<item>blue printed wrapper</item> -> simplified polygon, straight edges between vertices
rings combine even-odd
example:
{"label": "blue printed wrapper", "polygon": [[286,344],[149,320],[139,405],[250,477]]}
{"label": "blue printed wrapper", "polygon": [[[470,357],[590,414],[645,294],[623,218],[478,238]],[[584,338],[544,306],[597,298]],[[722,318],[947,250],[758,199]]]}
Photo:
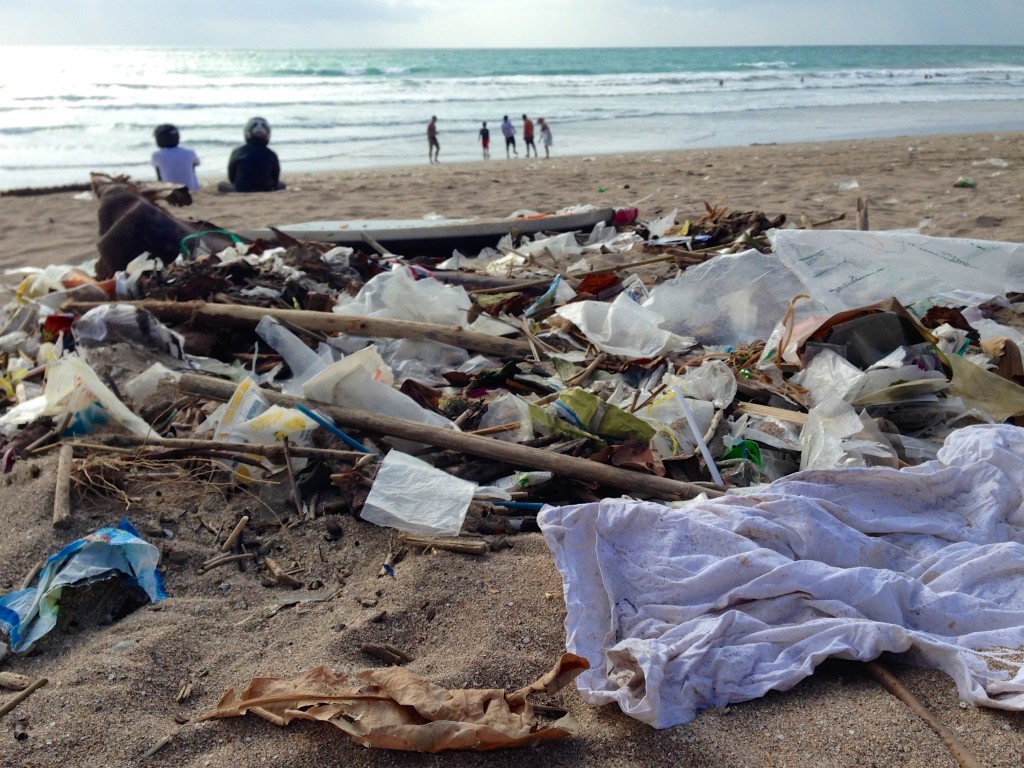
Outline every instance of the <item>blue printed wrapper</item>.
{"label": "blue printed wrapper", "polygon": [[[151,600],[155,602],[166,598],[163,580],[157,569],[160,555],[158,548],[143,539],[125,518],[116,528],[103,528],[65,546],[57,553],[49,557],[35,585],[0,597],[0,634],[5,635],[11,652],[23,653],[54,627],[63,588],[120,575],[125,576],[130,583],[143,589]],[[0,642],[0,659],[6,654]]]}

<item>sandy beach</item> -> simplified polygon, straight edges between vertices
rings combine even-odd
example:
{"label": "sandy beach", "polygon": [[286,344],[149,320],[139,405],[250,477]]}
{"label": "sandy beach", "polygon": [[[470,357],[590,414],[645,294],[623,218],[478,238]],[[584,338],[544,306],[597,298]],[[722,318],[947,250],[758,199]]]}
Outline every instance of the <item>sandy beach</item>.
{"label": "sandy beach", "polygon": [[[75,624],[51,633],[30,655],[5,661],[1,669],[50,681],[0,722],[0,766],[172,766],[176,768],[348,766],[510,766],[547,765],[837,768],[858,766],[940,768],[957,765],[934,732],[854,663],[831,661],[794,689],[702,714],[691,724],[658,732],[611,707],[589,707],[572,686],[544,702],[567,708],[580,723],[577,736],[533,749],[430,755],[363,749],[330,725],[299,721],[284,729],[253,717],[198,722],[229,687],[243,688],[255,675],[294,676],[323,663],[348,672],[381,664],[360,652],[362,643],[392,643],[417,657],[408,668],[446,687],[520,688],[548,669],[564,650],[562,582],[540,533],[511,537],[511,548],[479,556],[409,553],[392,578],[377,575],[394,542],[389,531],[343,516],[341,537],[328,536],[324,517],[272,536],[268,532],[288,490],[227,492],[192,479],[129,479],[129,499],[78,498],[72,525],[61,532],[50,526],[57,456],[53,451],[0,477],[0,592],[16,589],[36,562],[72,540],[127,516],[148,539],[162,541],[168,600],[115,619],[116,606],[80,604]],[[918,229],[926,235],[1020,242],[1024,237],[1021,179],[1024,166],[1024,133],[939,136],[542,159],[428,165],[298,176],[282,169],[287,191],[266,194],[220,196],[210,167],[192,206],[175,214],[237,230],[328,219],[506,216],[519,209],[549,211],[577,204],[639,207],[642,219],[678,210],[678,221],[699,218],[707,205],[785,216],[794,225],[846,216],[827,228],[855,228],[857,198],[867,200],[871,229]],[[95,259],[97,202],[62,193],[0,199],[0,269]],[[945,675],[883,661],[987,767],[1015,768],[1024,762],[1024,714],[969,708]],[[253,534],[305,583],[342,587],[334,600],[280,607],[296,591],[263,585],[255,568],[224,567],[202,573],[199,566],[219,548],[216,532],[231,528],[243,513],[253,515]],[[171,740],[148,759],[141,757],[166,735]],[[976,181],[976,188],[954,188],[960,176]],[[0,705],[13,694],[0,690]]]}

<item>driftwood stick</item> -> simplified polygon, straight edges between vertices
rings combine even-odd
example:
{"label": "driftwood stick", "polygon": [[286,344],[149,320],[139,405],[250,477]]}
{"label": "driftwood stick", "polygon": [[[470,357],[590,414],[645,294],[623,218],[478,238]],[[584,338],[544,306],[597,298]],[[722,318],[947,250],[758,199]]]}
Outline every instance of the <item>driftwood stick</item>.
{"label": "driftwood stick", "polygon": [[411,546],[429,548],[466,554],[482,555],[488,552],[489,546],[487,542],[477,539],[454,537],[433,537],[402,533],[399,538],[406,544]]}
{"label": "driftwood stick", "polygon": [[381,256],[393,256],[395,255],[386,248],[369,233],[365,231],[361,233],[361,239]]}
{"label": "driftwood stick", "polygon": [[244,515],[239,520],[221,547],[222,552],[230,552],[241,535],[243,530],[249,521],[249,515]]}
{"label": "driftwood stick", "polygon": [[48,678],[38,678],[26,688],[17,694],[7,703],[0,707],[0,719],[10,712],[37,690],[47,684]]}
{"label": "driftwood stick", "polygon": [[945,725],[894,675],[876,661],[870,661],[865,664],[871,676],[893,695],[904,703],[930,727],[934,730],[954,758],[962,768],[985,768],[982,764],[977,760]]}
{"label": "driftwood stick", "polygon": [[[151,449],[155,451],[165,451],[169,449],[208,450],[263,456],[278,464],[283,463],[284,453],[282,445],[264,445],[236,442],[197,439],[165,438],[155,443],[151,438],[128,434],[109,436],[103,443],[79,442],[72,443],[77,448],[89,451],[122,451],[128,448]],[[367,455],[363,452],[299,446],[289,444],[289,451],[291,455],[299,457],[335,459],[343,461],[351,461]]]}
{"label": "driftwood stick", "polygon": [[[626,470],[585,459],[431,426],[403,419],[302,399],[263,389],[259,393],[273,404],[292,408],[297,401],[319,410],[335,421],[340,426],[402,438],[526,468],[550,471],[558,475],[605,485],[627,491],[637,496],[661,498],[691,498],[706,492],[710,498],[720,496],[724,492],[713,487]],[[235,389],[233,384],[204,376],[185,373],[177,386],[183,392],[223,401],[229,400]]]}
{"label": "driftwood stick", "polygon": [[360,647],[361,652],[374,657],[390,665],[400,665],[406,660],[400,655],[392,651],[384,645],[372,644],[367,643]]}
{"label": "driftwood stick", "polygon": [[[191,301],[183,302],[145,300],[136,302],[123,302],[145,309],[162,321],[174,324],[206,323],[214,327],[225,325],[253,327],[266,315],[291,323],[300,328],[334,334],[341,333],[357,336],[380,338],[398,338],[432,340],[471,350],[503,357],[524,357],[530,354],[530,346],[521,340],[492,336],[455,327],[401,320],[343,315],[327,312],[270,308]],[[66,311],[81,313],[98,306],[103,306],[107,302],[69,302],[63,306]]]}
{"label": "driftwood stick", "polygon": [[66,443],[61,446],[58,460],[57,475],[52,522],[53,527],[58,528],[66,526],[71,521],[71,474],[73,459],[73,447],[70,443]]}
{"label": "driftwood stick", "polygon": [[73,413],[67,413],[59,424],[42,436],[28,445],[25,449],[26,454],[31,453],[57,439],[65,432],[73,416]]}

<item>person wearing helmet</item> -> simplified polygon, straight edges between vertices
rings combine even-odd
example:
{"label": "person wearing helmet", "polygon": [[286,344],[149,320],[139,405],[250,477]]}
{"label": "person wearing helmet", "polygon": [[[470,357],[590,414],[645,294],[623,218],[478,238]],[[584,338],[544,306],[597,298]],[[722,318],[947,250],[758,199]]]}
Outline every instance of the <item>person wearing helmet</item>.
{"label": "person wearing helmet", "polygon": [[196,153],[190,148],[179,146],[180,136],[177,128],[170,124],[160,124],[154,131],[154,137],[159,149],[152,154],[151,161],[156,170],[158,180],[186,186],[191,191],[198,190],[200,186],[194,168],[201,163]]}
{"label": "person wearing helmet", "polygon": [[218,184],[218,190],[222,192],[264,192],[284,189],[286,185],[279,180],[280,166],[276,153],[267,146],[270,140],[271,130],[267,121],[260,117],[252,117],[244,127],[245,144],[235,149],[231,154],[228,165],[228,181]]}

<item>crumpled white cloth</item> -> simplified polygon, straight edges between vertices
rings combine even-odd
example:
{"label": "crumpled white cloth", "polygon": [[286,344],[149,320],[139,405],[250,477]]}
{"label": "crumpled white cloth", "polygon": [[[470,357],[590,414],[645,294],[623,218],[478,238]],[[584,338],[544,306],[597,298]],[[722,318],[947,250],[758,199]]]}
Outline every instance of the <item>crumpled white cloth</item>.
{"label": "crumpled white cloth", "polygon": [[902,470],[878,468],[805,471],[772,483],[752,496],[717,498],[678,511],[655,503],[619,500],[543,510],[538,519],[562,576],[567,607],[567,649],[588,659],[592,667],[576,680],[585,699],[592,704],[618,703],[625,713],[659,728],[690,722],[701,709],[757,698],[772,690],[789,690],[827,657],[869,661],[884,652],[906,653],[905,661],[942,670],[954,678],[960,697],[975,704],[1012,710],[1024,710],[1024,430],[1006,425],[982,425],[953,432],[933,462]]}

